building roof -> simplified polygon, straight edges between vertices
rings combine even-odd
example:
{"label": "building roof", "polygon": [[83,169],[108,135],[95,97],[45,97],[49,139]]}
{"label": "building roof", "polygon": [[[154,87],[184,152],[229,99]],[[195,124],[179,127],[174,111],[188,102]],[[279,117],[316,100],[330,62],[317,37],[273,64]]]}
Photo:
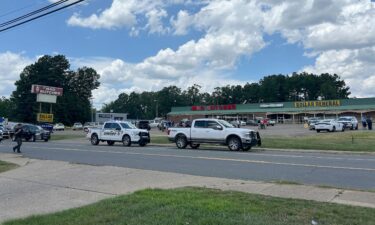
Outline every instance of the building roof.
{"label": "building roof", "polygon": [[[236,104],[235,109],[230,108],[230,110],[207,110],[206,106],[202,107],[206,110],[192,110],[193,106],[179,107],[172,107],[172,111],[167,114],[171,116],[176,115],[216,115],[225,114],[225,115],[234,114],[266,113],[270,114],[275,113],[287,113],[291,114],[304,113],[332,113],[346,111],[361,111],[365,112],[370,111],[375,111],[375,98],[354,98],[352,99],[326,100],[318,101],[289,102],[264,103],[244,104]],[[323,105],[329,105],[327,106],[321,106]],[[327,102],[327,104],[323,104]]]}

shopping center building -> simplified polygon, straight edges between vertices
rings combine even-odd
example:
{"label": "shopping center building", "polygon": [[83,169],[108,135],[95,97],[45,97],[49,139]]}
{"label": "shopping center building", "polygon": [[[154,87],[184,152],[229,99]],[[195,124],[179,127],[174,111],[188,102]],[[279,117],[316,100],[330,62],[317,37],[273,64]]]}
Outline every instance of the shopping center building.
{"label": "shopping center building", "polygon": [[375,98],[354,98],[352,99],[324,100],[318,101],[279,102],[273,103],[236,104],[224,105],[198,105],[182,107],[173,107],[170,113],[168,113],[168,119],[177,122],[186,119],[192,120],[198,118],[217,118],[229,120],[239,119],[244,121],[253,120],[261,118],[268,118],[276,120],[279,123],[302,123],[309,117],[332,118],[336,118],[340,116],[355,116],[360,122],[362,117],[370,117],[375,118]]}

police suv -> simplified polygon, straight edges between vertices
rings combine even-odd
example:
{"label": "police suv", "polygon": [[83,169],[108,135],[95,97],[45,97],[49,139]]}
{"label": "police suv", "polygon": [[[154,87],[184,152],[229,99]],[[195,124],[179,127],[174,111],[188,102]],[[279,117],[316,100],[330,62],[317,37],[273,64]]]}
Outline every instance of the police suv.
{"label": "police suv", "polygon": [[124,146],[129,146],[132,144],[139,144],[140,146],[144,146],[150,142],[150,136],[148,130],[139,129],[131,123],[127,121],[109,121],[105,122],[102,128],[88,128],[88,132],[86,137],[90,140],[92,145],[98,145],[100,141],[101,143],[106,141],[108,145],[112,146],[116,142],[122,142]]}

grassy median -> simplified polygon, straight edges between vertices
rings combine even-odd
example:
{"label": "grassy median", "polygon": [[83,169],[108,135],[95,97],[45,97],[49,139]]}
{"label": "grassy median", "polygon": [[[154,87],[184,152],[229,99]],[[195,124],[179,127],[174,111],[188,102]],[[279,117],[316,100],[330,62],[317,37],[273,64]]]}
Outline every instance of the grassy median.
{"label": "grassy median", "polygon": [[265,137],[262,142],[262,147],[269,148],[298,149],[311,149],[332,150],[355,151],[360,151],[375,152],[375,132],[367,131],[357,131],[353,132],[318,133],[317,134],[299,137]]}
{"label": "grassy median", "polygon": [[375,209],[355,207],[302,200],[296,200],[263,196],[259,195],[199,188],[184,188],[172,190],[146,190],[127,195],[101,201],[92,205],[48,215],[34,216],[20,220],[8,221],[3,225],[61,225],[105,225],[109,224],[116,225],[124,224],[131,225],[154,225],[158,224],[167,225],[207,224],[217,225],[240,224],[267,225],[308,225],[314,220],[317,224],[344,225],[371,225],[375,220]]}
{"label": "grassy median", "polygon": [[[306,136],[294,137],[281,136],[267,137],[262,137],[262,147],[265,148],[297,149],[306,149],[329,150],[354,151],[358,151],[375,152],[375,132],[371,131],[356,131],[352,132],[345,132],[325,133],[327,132],[318,133]],[[165,144],[170,143],[166,136],[157,136],[155,137],[151,137],[151,142],[155,144]]]}
{"label": "grassy median", "polygon": [[17,166],[16,164],[8,163],[9,162],[0,161],[0,173],[16,168]]}

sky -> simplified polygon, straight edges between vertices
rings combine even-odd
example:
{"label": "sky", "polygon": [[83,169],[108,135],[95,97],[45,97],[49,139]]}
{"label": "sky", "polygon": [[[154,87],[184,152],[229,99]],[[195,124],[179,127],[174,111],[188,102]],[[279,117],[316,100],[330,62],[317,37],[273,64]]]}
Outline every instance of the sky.
{"label": "sky", "polygon": [[[341,76],[350,88],[351,97],[375,97],[375,4],[369,0],[179,0],[87,0],[72,7],[4,32],[0,32],[0,96],[9,97],[15,89],[14,83],[25,66],[34,63],[40,56],[62,54],[69,58],[72,70],[85,66],[94,68],[100,75],[101,86],[93,92],[94,105],[99,108],[104,104],[116,100],[119,94],[125,92],[157,91],[167,86],[174,85],[184,89],[195,84],[202,86],[202,91],[210,92],[216,87],[257,82],[265,76],[275,74],[290,74],[294,72],[325,73],[335,73]],[[0,0],[0,24],[45,6],[58,0]]]}

